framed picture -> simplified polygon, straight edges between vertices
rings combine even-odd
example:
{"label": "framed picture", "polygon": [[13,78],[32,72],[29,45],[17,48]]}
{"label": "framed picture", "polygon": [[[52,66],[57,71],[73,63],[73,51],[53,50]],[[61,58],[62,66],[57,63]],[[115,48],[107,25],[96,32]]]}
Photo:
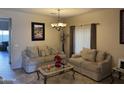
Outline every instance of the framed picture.
{"label": "framed picture", "polygon": [[45,24],[43,23],[32,22],[31,24],[32,26],[32,41],[38,41],[45,40]]}
{"label": "framed picture", "polygon": [[124,10],[120,10],[120,44],[124,44]]}

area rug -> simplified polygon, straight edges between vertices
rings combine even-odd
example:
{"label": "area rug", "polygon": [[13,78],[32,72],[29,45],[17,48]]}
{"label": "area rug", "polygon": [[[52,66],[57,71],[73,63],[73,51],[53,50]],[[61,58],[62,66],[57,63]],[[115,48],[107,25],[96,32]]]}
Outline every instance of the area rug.
{"label": "area rug", "polygon": [[[59,75],[51,77],[47,79],[47,84],[110,84],[111,82],[111,78],[108,78],[104,80],[101,82],[97,82],[80,74],[76,73],[75,74],[75,79],[73,79],[72,74],[72,72],[66,72],[66,73]],[[37,80],[37,74],[35,73],[28,74],[23,71],[16,71],[16,73],[18,73],[16,77],[16,80],[13,82],[16,84],[43,84],[44,82],[43,78],[44,77],[40,76],[40,80]]]}

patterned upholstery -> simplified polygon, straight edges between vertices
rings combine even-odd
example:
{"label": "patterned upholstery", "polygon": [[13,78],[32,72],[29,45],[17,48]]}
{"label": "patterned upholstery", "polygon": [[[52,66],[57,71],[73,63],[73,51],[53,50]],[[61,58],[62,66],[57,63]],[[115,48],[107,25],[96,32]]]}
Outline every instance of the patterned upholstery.
{"label": "patterned upholstery", "polygon": [[97,50],[97,55],[96,53],[95,59],[98,59],[95,61],[91,61],[84,59],[83,58],[81,55],[82,54],[75,55],[73,54],[71,58],[70,57],[69,61],[73,66],[74,64],[74,70],[75,70],[80,73],[85,75],[97,81],[99,81],[103,79],[109,75],[111,74],[112,66],[112,57],[111,55]]}
{"label": "patterned upholstery", "polygon": [[[22,66],[24,70],[28,73],[30,73],[36,71],[39,66],[45,63],[45,64],[50,62],[54,62],[54,59],[55,55],[58,51],[52,48],[48,47],[44,47],[38,46],[40,47],[36,47],[32,46],[34,47],[28,47],[28,52],[30,50],[31,51],[30,54],[28,54],[27,49],[22,52]],[[62,52],[60,50],[60,54],[61,58],[65,59],[66,57],[66,55]],[[32,55],[31,53],[32,51]]]}

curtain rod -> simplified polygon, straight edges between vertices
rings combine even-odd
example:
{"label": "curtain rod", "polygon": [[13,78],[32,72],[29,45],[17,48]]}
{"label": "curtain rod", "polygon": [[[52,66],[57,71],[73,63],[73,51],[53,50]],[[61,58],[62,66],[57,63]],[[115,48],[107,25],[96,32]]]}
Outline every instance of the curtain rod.
{"label": "curtain rod", "polygon": [[100,23],[92,23],[88,24],[82,24],[77,26],[84,26],[93,24],[100,25]]}

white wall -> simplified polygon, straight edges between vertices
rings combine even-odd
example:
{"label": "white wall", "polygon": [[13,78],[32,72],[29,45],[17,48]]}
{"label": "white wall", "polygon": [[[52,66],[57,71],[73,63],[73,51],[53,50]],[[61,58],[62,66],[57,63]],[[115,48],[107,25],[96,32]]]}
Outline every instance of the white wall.
{"label": "white wall", "polygon": [[[68,25],[68,26],[65,30],[65,32],[69,33],[69,26],[74,25],[88,24],[93,23],[99,23],[101,24],[97,26],[97,49],[100,50],[105,51],[111,54],[113,58],[113,64],[116,65],[117,65],[119,57],[120,58],[124,58],[124,44],[120,44],[119,41],[120,38],[119,37],[120,30],[119,26],[120,22],[120,9],[101,9],[101,10],[89,12],[88,13],[73,17],[65,19],[65,21]],[[66,51],[66,52],[69,56],[69,37],[66,41],[66,47],[65,45]]]}
{"label": "white wall", "polygon": [[[12,67],[13,69],[18,68],[22,67],[21,66],[22,60],[21,56],[21,52],[27,47],[25,46],[42,45],[40,46],[44,45],[48,45],[53,47],[60,48],[60,41],[58,40],[60,40],[59,36],[60,38],[60,33],[56,31],[52,31],[55,29],[51,28],[51,25],[49,25],[53,22],[56,22],[56,18],[54,18],[47,16],[37,15],[31,14],[20,12],[15,11],[11,11],[0,9],[0,18],[6,18],[4,17],[11,18],[12,20],[12,27],[11,36],[12,34],[11,43],[11,59]],[[45,41],[31,41],[31,22],[38,22],[45,23]]]}

